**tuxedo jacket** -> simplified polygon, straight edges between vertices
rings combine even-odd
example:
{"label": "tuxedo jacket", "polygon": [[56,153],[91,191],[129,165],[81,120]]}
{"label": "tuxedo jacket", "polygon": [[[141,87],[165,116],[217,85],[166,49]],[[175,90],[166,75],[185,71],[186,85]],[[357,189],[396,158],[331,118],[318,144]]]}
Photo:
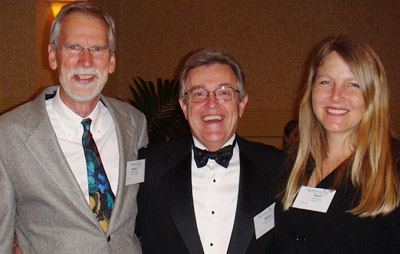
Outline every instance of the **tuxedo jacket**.
{"label": "tuxedo jacket", "polygon": [[125,186],[127,161],[136,160],[139,148],[147,145],[148,141],[146,130],[146,123],[144,115],[129,105],[117,100],[101,96],[101,100],[107,108],[114,119],[120,156],[118,187],[114,206],[107,234],[103,231],[91,210],[62,152],[48,116],[45,104],[45,98],[50,95],[54,96],[57,87],[49,87],[37,98],[5,114],[0,117],[0,184],[1,188],[0,209],[0,253],[12,253],[14,230],[16,232],[20,248],[24,254],[37,253],[57,253],[70,254],[83,253],[87,254],[112,253],[141,253],[139,241],[134,235],[135,221],[137,210],[136,197],[139,184]]}
{"label": "tuxedo jacket", "polygon": [[[137,232],[141,237],[143,254],[173,254],[188,253],[197,254],[204,253],[196,224],[192,192],[191,173],[191,156],[192,136],[186,136],[161,145],[151,146],[140,151],[139,157],[146,159],[145,176],[145,182],[141,184],[138,196]],[[240,137],[236,137],[240,152],[240,175],[237,205],[233,229],[227,253],[232,254],[247,253],[251,254],[264,253],[269,253],[273,243],[273,229],[257,240],[255,238],[254,217],[274,202],[274,195],[276,184],[276,177],[282,161],[282,152],[276,148],[262,144],[247,141]]]}

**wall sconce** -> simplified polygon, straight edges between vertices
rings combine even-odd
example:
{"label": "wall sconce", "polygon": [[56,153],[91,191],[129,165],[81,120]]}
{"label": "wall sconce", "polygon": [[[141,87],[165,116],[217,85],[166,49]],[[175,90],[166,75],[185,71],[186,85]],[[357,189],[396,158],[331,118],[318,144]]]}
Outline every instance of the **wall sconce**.
{"label": "wall sconce", "polygon": [[[48,0],[49,3],[53,12],[55,18],[56,16],[62,7],[72,2],[73,2],[78,0],[65,0],[61,1],[53,0]],[[87,0],[83,0],[83,2],[87,2]]]}

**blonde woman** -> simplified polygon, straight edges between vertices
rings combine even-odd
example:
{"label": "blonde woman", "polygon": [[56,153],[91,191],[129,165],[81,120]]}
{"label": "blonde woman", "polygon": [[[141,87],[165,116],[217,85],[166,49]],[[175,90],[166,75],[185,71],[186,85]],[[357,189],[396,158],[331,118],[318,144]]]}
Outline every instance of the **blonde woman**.
{"label": "blonde woman", "polygon": [[313,60],[299,110],[299,141],[291,146],[297,150],[287,162],[289,172],[279,206],[276,211],[276,244],[278,253],[400,253],[399,174],[396,162],[398,155],[398,145],[391,136],[386,75],[383,66],[376,53],[366,44],[349,38],[335,37],[323,43]]}

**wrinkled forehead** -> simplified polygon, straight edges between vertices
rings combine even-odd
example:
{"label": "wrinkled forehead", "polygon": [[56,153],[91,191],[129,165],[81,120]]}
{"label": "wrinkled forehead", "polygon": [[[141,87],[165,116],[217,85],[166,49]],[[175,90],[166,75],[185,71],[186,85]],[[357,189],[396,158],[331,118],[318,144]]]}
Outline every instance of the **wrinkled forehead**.
{"label": "wrinkled forehead", "polygon": [[189,71],[186,81],[186,90],[188,90],[197,87],[201,87],[207,89],[215,89],[219,87],[225,86],[229,86],[237,89],[238,87],[237,83],[237,79],[233,72],[233,71],[229,65],[214,63],[216,64],[198,66]]}
{"label": "wrinkled forehead", "polygon": [[102,19],[95,16],[84,13],[72,13],[66,17],[62,20],[60,32],[59,37],[59,43],[70,42],[69,40],[73,40],[74,43],[85,42],[89,39],[92,43],[109,44],[108,28],[107,28],[106,24]]}
{"label": "wrinkled forehead", "polygon": [[69,13],[61,20],[60,25],[60,33],[64,33],[66,29],[70,29],[72,28],[76,31],[84,30],[86,28],[85,24],[89,23],[96,24],[97,27],[102,30],[107,36],[108,34],[108,27],[106,21],[100,17],[96,15],[89,12],[76,11]]}

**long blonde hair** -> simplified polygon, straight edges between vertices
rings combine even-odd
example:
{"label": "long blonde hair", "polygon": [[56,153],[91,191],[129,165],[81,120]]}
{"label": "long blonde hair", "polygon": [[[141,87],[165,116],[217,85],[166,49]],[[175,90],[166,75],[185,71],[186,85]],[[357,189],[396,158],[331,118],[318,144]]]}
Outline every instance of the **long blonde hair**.
{"label": "long blonde hair", "polygon": [[399,204],[400,183],[392,152],[391,144],[388,91],[386,76],[384,68],[377,54],[366,44],[350,38],[336,37],[326,41],[321,45],[317,54],[314,58],[310,69],[307,83],[299,106],[299,143],[295,144],[297,152],[289,164],[293,165],[286,187],[282,202],[285,210],[289,209],[302,185],[306,185],[310,177],[310,164],[314,165],[317,175],[317,179],[321,180],[322,173],[321,169],[322,161],[326,158],[328,146],[325,130],[316,118],[312,109],[312,91],[318,69],[322,64],[325,57],[332,52],[339,54],[358,80],[364,99],[366,107],[364,115],[358,128],[354,130],[349,139],[355,147],[349,159],[342,165],[342,169],[332,184],[331,189],[337,188],[344,177],[350,178],[360,195],[359,203],[348,212],[363,217],[374,217],[380,214],[387,214],[394,210]]}

